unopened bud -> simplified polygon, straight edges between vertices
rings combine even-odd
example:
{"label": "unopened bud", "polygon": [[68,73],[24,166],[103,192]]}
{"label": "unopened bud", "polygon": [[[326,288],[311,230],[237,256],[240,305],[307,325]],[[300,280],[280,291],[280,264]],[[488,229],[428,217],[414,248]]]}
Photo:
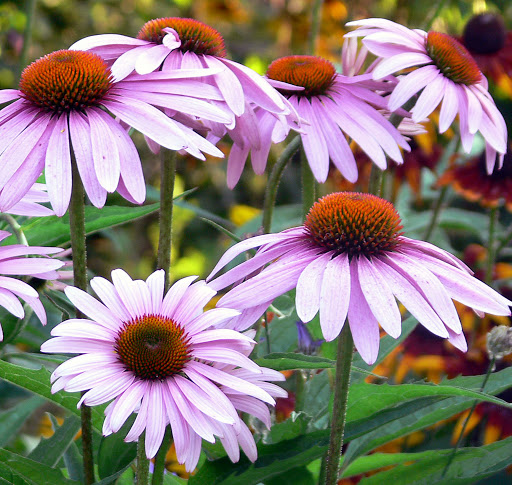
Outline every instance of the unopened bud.
{"label": "unopened bud", "polygon": [[491,331],[487,333],[487,351],[490,359],[500,360],[501,359],[512,352],[512,328],[501,324],[500,326],[494,327]]}

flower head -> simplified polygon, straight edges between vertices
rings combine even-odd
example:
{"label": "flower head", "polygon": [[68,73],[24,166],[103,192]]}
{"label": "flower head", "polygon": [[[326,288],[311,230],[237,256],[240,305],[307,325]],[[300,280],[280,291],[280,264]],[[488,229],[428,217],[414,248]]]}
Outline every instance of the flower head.
{"label": "flower head", "polygon": [[[155,105],[195,114],[199,111],[217,121],[229,119],[223,111],[197,99],[197,87],[191,85],[187,95],[183,95],[183,77],[208,76],[213,71],[190,72],[174,71],[145,79],[135,75],[120,82],[114,81],[108,66],[99,56],[90,52],[60,50],[41,58],[30,65],[23,72],[18,90],[9,89],[0,91],[0,102],[15,101],[0,111],[0,129],[3,133],[0,145],[0,210],[7,211],[27,193],[44,169],[50,201],[57,215],[61,216],[66,212],[71,195],[72,152],[88,196],[95,206],[103,207],[108,192],[117,191],[131,202],[142,203],[145,198],[145,185],[138,153],[126,130],[105,109],[156,142],[171,149],[185,149],[197,157],[204,158],[200,150],[222,157],[219,150],[187,127],[166,117]],[[162,84],[165,80],[166,94],[162,93]]]}
{"label": "flower head", "polygon": [[[306,123],[301,125],[301,138],[308,161],[315,178],[321,183],[327,179],[330,159],[346,179],[352,182],[357,181],[358,173],[356,163],[346,137],[352,138],[382,170],[386,168],[386,154],[397,163],[403,162],[399,147],[408,149],[407,143],[399,132],[376,108],[386,108],[386,102],[382,97],[366,85],[372,75],[348,76],[338,74],[332,64],[323,58],[312,56],[289,56],[275,60],[267,69],[267,77],[275,82],[275,86],[287,99]],[[290,89],[289,85],[302,88],[302,90]]]}
{"label": "flower head", "polygon": [[[57,279],[59,274],[55,271],[65,265],[62,261],[45,256],[60,252],[62,248],[36,246],[30,247],[18,244],[0,246],[0,305],[12,314],[18,318],[23,318],[25,314],[24,310],[18,298],[23,299],[33,310],[43,325],[46,325],[46,313],[36,290],[25,282],[12,277],[13,275],[28,276],[44,279]],[[0,242],[10,236],[9,232],[0,230]],[[3,340],[3,332],[0,324],[0,341]],[[35,255],[43,257],[26,257]]]}
{"label": "flower head", "polygon": [[486,75],[490,76],[495,82],[499,82],[503,76],[512,76],[512,32],[507,31],[504,20],[500,15],[490,12],[486,12],[474,16],[469,20],[464,29],[461,42],[473,57],[481,70]]}
{"label": "flower head", "polygon": [[486,141],[486,154],[491,173],[498,153],[500,167],[507,148],[507,130],[503,117],[497,109],[487,90],[487,82],[474,59],[465,47],[455,39],[443,33],[435,32],[425,32],[418,29],[410,30],[389,20],[379,19],[367,19],[348,23],[347,25],[361,27],[346,36],[364,36],[363,42],[368,50],[380,58],[380,63],[372,70],[374,79],[379,79],[412,67],[418,68],[402,76],[389,99],[389,109],[393,111],[401,107],[416,94],[421,92],[411,111],[413,121],[419,122],[430,115],[442,101],[439,122],[439,129],[441,133],[447,130],[458,114],[461,139],[464,150],[470,153],[475,133],[480,132]]}
{"label": "flower head", "polygon": [[262,268],[263,270],[235,287],[219,300],[218,305],[245,310],[267,304],[280,295],[296,287],[296,307],[299,318],[308,323],[319,312],[322,331],[326,340],[333,340],[340,332],[347,317],[356,347],[366,362],[372,363],[377,359],[379,344],[379,325],[395,339],[401,334],[401,318],[396,299],[400,301],[418,321],[434,334],[448,339],[459,348],[465,350],[466,344],[460,321],[451,299],[459,301],[480,312],[489,312],[499,315],[508,315],[511,302],[472,276],[467,266],[450,254],[426,242],[410,239],[402,235],[401,219],[391,203],[370,194],[345,192],[327,195],[314,204],[303,225],[279,233],[254,237],[237,244],[226,252],[210,275],[209,280],[232,258],[250,248],[261,246],[254,257],[211,281],[209,285],[218,290],[242,279]]}
{"label": "flower head", "polygon": [[436,182],[436,186],[442,186],[451,185],[454,190],[468,200],[472,202],[476,202],[485,207],[497,207],[504,202],[506,208],[512,212],[512,156],[509,151],[505,156],[502,168],[498,171],[489,174],[487,168],[485,154],[472,158],[460,164],[455,164],[446,170]]}
{"label": "flower head", "polygon": [[102,302],[74,287],[65,288],[66,294],[73,304],[90,319],[69,319],[52,329],[53,338],[42,345],[41,351],[81,354],[60,365],[52,374],[53,390],[86,391],[80,402],[92,406],[113,400],[106,409],[103,430],[105,435],[117,432],[132,412],[138,413],[125,441],[134,441],[146,430],[146,455],[153,458],[161,443],[166,425],[170,423],[179,463],[185,463],[188,471],[194,470],[199,457],[202,438],[213,443],[218,435],[232,460],[238,459],[240,445],[252,461],[256,459],[255,440],[237,413],[237,409],[251,413],[269,425],[270,415],[265,403],[274,404],[273,396],[282,396],[285,391],[265,381],[282,380],[281,374],[258,366],[247,357],[255,343],[250,337],[229,329],[216,329],[211,327],[237,315],[239,311],[223,308],[202,312],[204,306],[216,292],[201,281],[193,284],[194,276],[177,281],[164,296],[164,271],[156,271],[146,281],[132,280],[123,270],[112,271],[112,283],[100,277],[91,279],[91,286]]}

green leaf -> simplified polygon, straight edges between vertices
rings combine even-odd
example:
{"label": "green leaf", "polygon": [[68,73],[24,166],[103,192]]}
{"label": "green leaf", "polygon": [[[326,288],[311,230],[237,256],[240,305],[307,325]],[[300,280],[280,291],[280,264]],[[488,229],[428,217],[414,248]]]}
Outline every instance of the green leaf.
{"label": "green leaf", "polygon": [[36,396],[34,396],[17,403],[14,407],[1,412],[0,413],[0,447],[4,446],[10,442],[15,436],[26,420],[31,416],[34,411],[44,403],[44,400]]}
{"label": "green leaf", "polygon": [[277,352],[268,354],[262,358],[254,360],[258,365],[280,371],[284,370],[307,369],[319,369],[334,368],[337,363],[333,360],[317,356],[307,355],[289,352],[286,353]]}
{"label": "green leaf", "polygon": [[72,443],[81,426],[80,418],[74,415],[70,415],[66,419],[63,425],[57,428],[53,436],[48,439],[42,438],[37,447],[32,451],[28,457],[30,459],[51,467],[55,467],[59,462],[68,448]]}
{"label": "green leaf", "polygon": [[489,395],[499,393],[512,386],[512,367],[490,375],[486,388],[487,394],[474,390],[479,389],[485,376],[459,377],[455,379],[444,381],[438,386],[423,384],[408,384],[400,386],[376,385],[360,383],[351,387],[349,394],[349,407],[347,413],[346,441],[353,440],[346,452],[344,466],[348,466],[354,459],[391,440],[432,425],[471,407],[477,399],[496,403],[508,407],[512,405]]}
{"label": "green leaf", "polygon": [[[144,216],[148,215],[157,211],[159,207],[159,202],[151,205],[130,207],[128,206],[107,206],[100,209],[88,205],[85,209],[86,231],[87,235],[92,234],[101,230],[130,222]],[[70,242],[70,237],[69,214],[67,213],[62,217],[53,216],[47,217],[33,218],[28,224],[23,227],[23,230],[28,242],[32,246],[62,246]],[[8,244],[13,244],[15,240],[13,235],[4,241]]]}
{"label": "green leaf", "polygon": [[[80,410],[76,408],[80,397],[79,393],[70,393],[61,391],[55,394],[51,394],[50,377],[51,373],[46,368],[30,369],[6,362],[0,360],[0,378],[32,392],[49,400],[70,411],[75,415],[80,416]],[[103,412],[104,407],[100,406],[91,407],[93,429],[100,433],[101,432],[104,419]]]}
{"label": "green leaf", "polygon": [[0,476],[6,481],[3,483],[19,485],[78,485],[79,482],[67,479],[63,475],[61,471],[47,466],[16,454],[0,448]]}
{"label": "green leaf", "polygon": [[75,441],[73,441],[69,447],[68,447],[63,456],[63,460],[67,470],[68,474],[71,479],[79,481],[82,484],[84,480],[83,460],[82,456]]}
{"label": "green leaf", "polygon": [[133,424],[135,416],[131,416],[124,424],[119,431],[101,439],[98,455],[98,472],[101,479],[106,478],[126,468],[135,459],[137,452],[137,442],[125,443],[124,439],[127,433]]}
{"label": "green leaf", "polygon": [[[360,485],[379,485],[385,483],[396,483],[402,485],[467,485],[495,474],[512,464],[512,437],[481,447],[459,449],[454,457],[445,475],[442,476],[454,450],[434,450],[417,454],[416,459],[414,454],[400,454],[408,456],[397,456],[400,464],[394,468],[363,479]],[[415,460],[413,464],[409,462]]]}
{"label": "green leaf", "polygon": [[283,474],[275,477],[267,481],[265,485],[282,485],[286,483],[296,485],[315,485],[316,482],[311,472],[305,467],[301,467],[290,470]]}
{"label": "green leaf", "polygon": [[294,469],[322,456],[327,449],[329,438],[328,430],[321,430],[289,440],[270,445],[258,444],[258,459],[256,463],[251,463],[244,455],[239,462],[233,464],[228,458],[207,462],[189,480],[189,485],[221,485],[255,485],[270,478],[275,477]]}
{"label": "green leaf", "polygon": [[266,444],[278,443],[282,441],[289,440],[305,434],[311,421],[311,417],[302,412],[300,413],[292,413],[291,417],[283,422],[274,424],[267,436],[263,438],[263,443]]}

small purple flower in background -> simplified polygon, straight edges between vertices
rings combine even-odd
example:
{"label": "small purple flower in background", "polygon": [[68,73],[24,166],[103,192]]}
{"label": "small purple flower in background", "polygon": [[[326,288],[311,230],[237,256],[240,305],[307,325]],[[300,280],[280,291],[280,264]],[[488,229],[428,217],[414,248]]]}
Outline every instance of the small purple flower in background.
{"label": "small purple flower in background", "polygon": [[165,275],[163,270],[156,271],[146,281],[132,280],[123,270],[112,271],[112,282],[98,277],[91,279],[91,286],[102,302],[74,287],[65,288],[66,294],[73,304],[91,319],[70,319],[52,329],[53,338],[41,345],[42,352],[81,353],[57,367],[52,376],[52,391],[86,391],[80,402],[92,406],[112,401],[106,409],[103,431],[105,435],[117,432],[132,412],[138,413],[125,441],[135,441],[145,431],[146,453],[149,459],[155,455],[162,441],[166,426],[170,423],[179,463],[184,463],[190,472],[194,469],[199,458],[202,438],[212,443],[218,435],[232,460],[239,460],[239,444],[251,460],[256,460],[256,448],[252,435],[237,413],[237,409],[253,414],[269,426],[267,403],[275,404],[273,397],[285,395],[285,391],[265,381],[285,380],[281,374],[258,366],[247,357],[255,343],[249,336],[228,329],[216,329],[211,327],[237,315],[239,311],[223,308],[214,309],[203,313],[203,308],[216,292],[201,281],[192,284],[196,277],[189,277],[179,280],[164,294]]}
{"label": "small purple flower in background", "polygon": [[[18,244],[0,246],[0,305],[12,314],[18,318],[23,318],[25,314],[23,307],[18,298],[24,300],[32,309],[44,326],[46,322],[46,313],[37,292],[33,287],[22,281],[12,277],[13,275],[28,276],[44,279],[58,279],[58,274],[56,270],[65,265],[62,261],[48,257],[25,257],[35,255],[47,255],[61,252],[62,248],[50,247],[30,247]],[[0,231],[0,242],[12,234],[6,231]],[[0,324],[0,341],[3,340],[3,332]]]}
{"label": "small purple flower in background", "polygon": [[278,88],[305,122],[301,126],[301,138],[310,167],[317,181],[326,182],[330,159],[345,178],[354,183],[358,177],[356,162],[345,135],[353,139],[382,171],[386,168],[386,154],[397,163],[403,163],[400,148],[409,149],[407,142],[398,131],[376,108],[385,109],[387,103],[381,96],[364,85],[371,76],[348,76],[337,74],[333,65],[323,58],[312,56],[288,56],[276,60],[268,67],[267,74],[268,79],[305,88],[300,91],[288,89],[284,87]]}
{"label": "small purple flower in background", "polygon": [[[176,82],[178,92],[182,89],[183,78],[198,76],[198,72],[175,71],[145,80],[135,76],[121,82],[114,82],[108,67],[99,56],[88,52],[61,50],[50,54],[29,65],[22,74],[19,90],[9,89],[0,91],[0,103],[15,101],[0,111],[0,129],[2,133],[0,144],[0,210],[7,211],[22,199],[40,175],[44,168],[49,198],[56,214],[61,217],[67,210],[71,192],[71,159],[73,154],[88,197],[95,206],[103,207],[108,192],[118,191],[122,196],[135,203],[142,203],[145,198],[145,185],[139,155],[127,131],[102,108],[106,108],[122,121],[138,130],[156,142],[171,149],[185,149],[197,157],[204,158],[200,150],[222,157],[221,151],[188,128],[169,118],[152,105],[171,105],[179,97],[178,109],[187,109],[184,104],[189,103],[189,110],[196,113],[199,94],[197,85],[189,87],[188,96],[160,95],[163,83],[170,94]],[[229,120],[222,110],[203,102],[201,109],[204,116]],[[213,73],[202,70],[200,77]]]}
{"label": "small purple flower in background", "polygon": [[50,201],[45,184],[35,183],[28,191],[19,202],[18,202],[8,210],[8,214],[30,217],[41,217],[54,215],[53,211],[42,204]]}
{"label": "small purple flower in background", "polygon": [[381,59],[377,66],[372,70],[374,79],[380,79],[408,68],[418,68],[400,77],[399,82],[389,99],[389,109],[393,111],[401,107],[416,94],[422,91],[411,110],[413,121],[419,122],[429,116],[442,101],[438,130],[442,133],[448,129],[458,114],[461,140],[463,148],[468,154],[471,150],[474,136],[479,131],[486,141],[487,171],[492,173],[498,153],[500,168],[507,148],[507,129],[503,117],[496,107],[487,89],[487,82],[471,55],[462,44],[447,34],[431,31],[427,33],[418,29],[411,30],[401,25],[385,19],[366,19],[347,23],[347,26],[355,26],[359,28],[345,36],[364,36],[363,42],[367,49]]}
{"label": "small purple flower in background", "polygon": [[219,290],[237,282],[263,268],[259,273],[236,286],[220,299],[216,306],[245,310],[267,304],[289,290],[296,288],[296,307],[299,318],[308,323],[320,311],[320,323],[325,340],[330,341],[338,336],[347,317],[356,347],[364,360],[370,364],[376,361],[379,347],[379,323],[388,334],[395,338],[401,334],[401,316],[396,302],[397,298],[420,323],[433,333],[446,338],[459,349],[465,351],[467,346],[452,298],[472,308],[478,313],[487,312],[498,315],[509,315],[511,302],[471,275],[471,271],[459,260],[447,252],[426,242],[414,240],[403,236],[400,217],[391,203],[370,194],[343,192],[325,196],[313,205],[303,226],[292,228],[279,233],[253,237],[235,245],[226,252],[207,279],[212,279],[218,271],[239,254],[251,248],[261,246],[255,256],[208,283],[214,289]]}
{"label": "small purple flower in background", "polygon": [[317,349],[321,346],[324,341],[323,339],[314,340],[306,325],[301,321],[297,321],[296,324],[297,328],[298,340],[298,348],[299,352],[308,355],[312,355],[316,353]]}

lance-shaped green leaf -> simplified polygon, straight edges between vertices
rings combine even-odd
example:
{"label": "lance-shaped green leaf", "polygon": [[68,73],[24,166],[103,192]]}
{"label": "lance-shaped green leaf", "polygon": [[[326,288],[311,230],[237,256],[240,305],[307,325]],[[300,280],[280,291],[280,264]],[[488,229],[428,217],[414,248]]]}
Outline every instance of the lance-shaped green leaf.
{"label": "lance-shaped green leaf", "polygon": [[78,482],[65,478],[61,471],[47,466],[3,449],[0,449],[0,478],[4,480],[0,482],[3,485],[11,484],[20,485],[78,485]]}
{"label": "lance-shaped green leaf", "polygon": [[37,396],[33,396],[18,403],[12,408],[0,412],[0,447],[4,446],[14,438],[19,430],[34,411],[44,403],[44,400]]}
{"label": "lance-shaped green leaf", "polygon": [[[77,406],[80,397],[79,393],[70,393],[61,391],[55,394],[51,393],[50,377],[51,373],[46,368],[30,369],[6,362],[0,360],[0,378],[32,392],[49,400],[70,411],[75,415],[80,416],[80,412]],[[104,406],[96,406],[91,408],[93,428],[98,432],[101,433],[104,418],[103,414]]]}

